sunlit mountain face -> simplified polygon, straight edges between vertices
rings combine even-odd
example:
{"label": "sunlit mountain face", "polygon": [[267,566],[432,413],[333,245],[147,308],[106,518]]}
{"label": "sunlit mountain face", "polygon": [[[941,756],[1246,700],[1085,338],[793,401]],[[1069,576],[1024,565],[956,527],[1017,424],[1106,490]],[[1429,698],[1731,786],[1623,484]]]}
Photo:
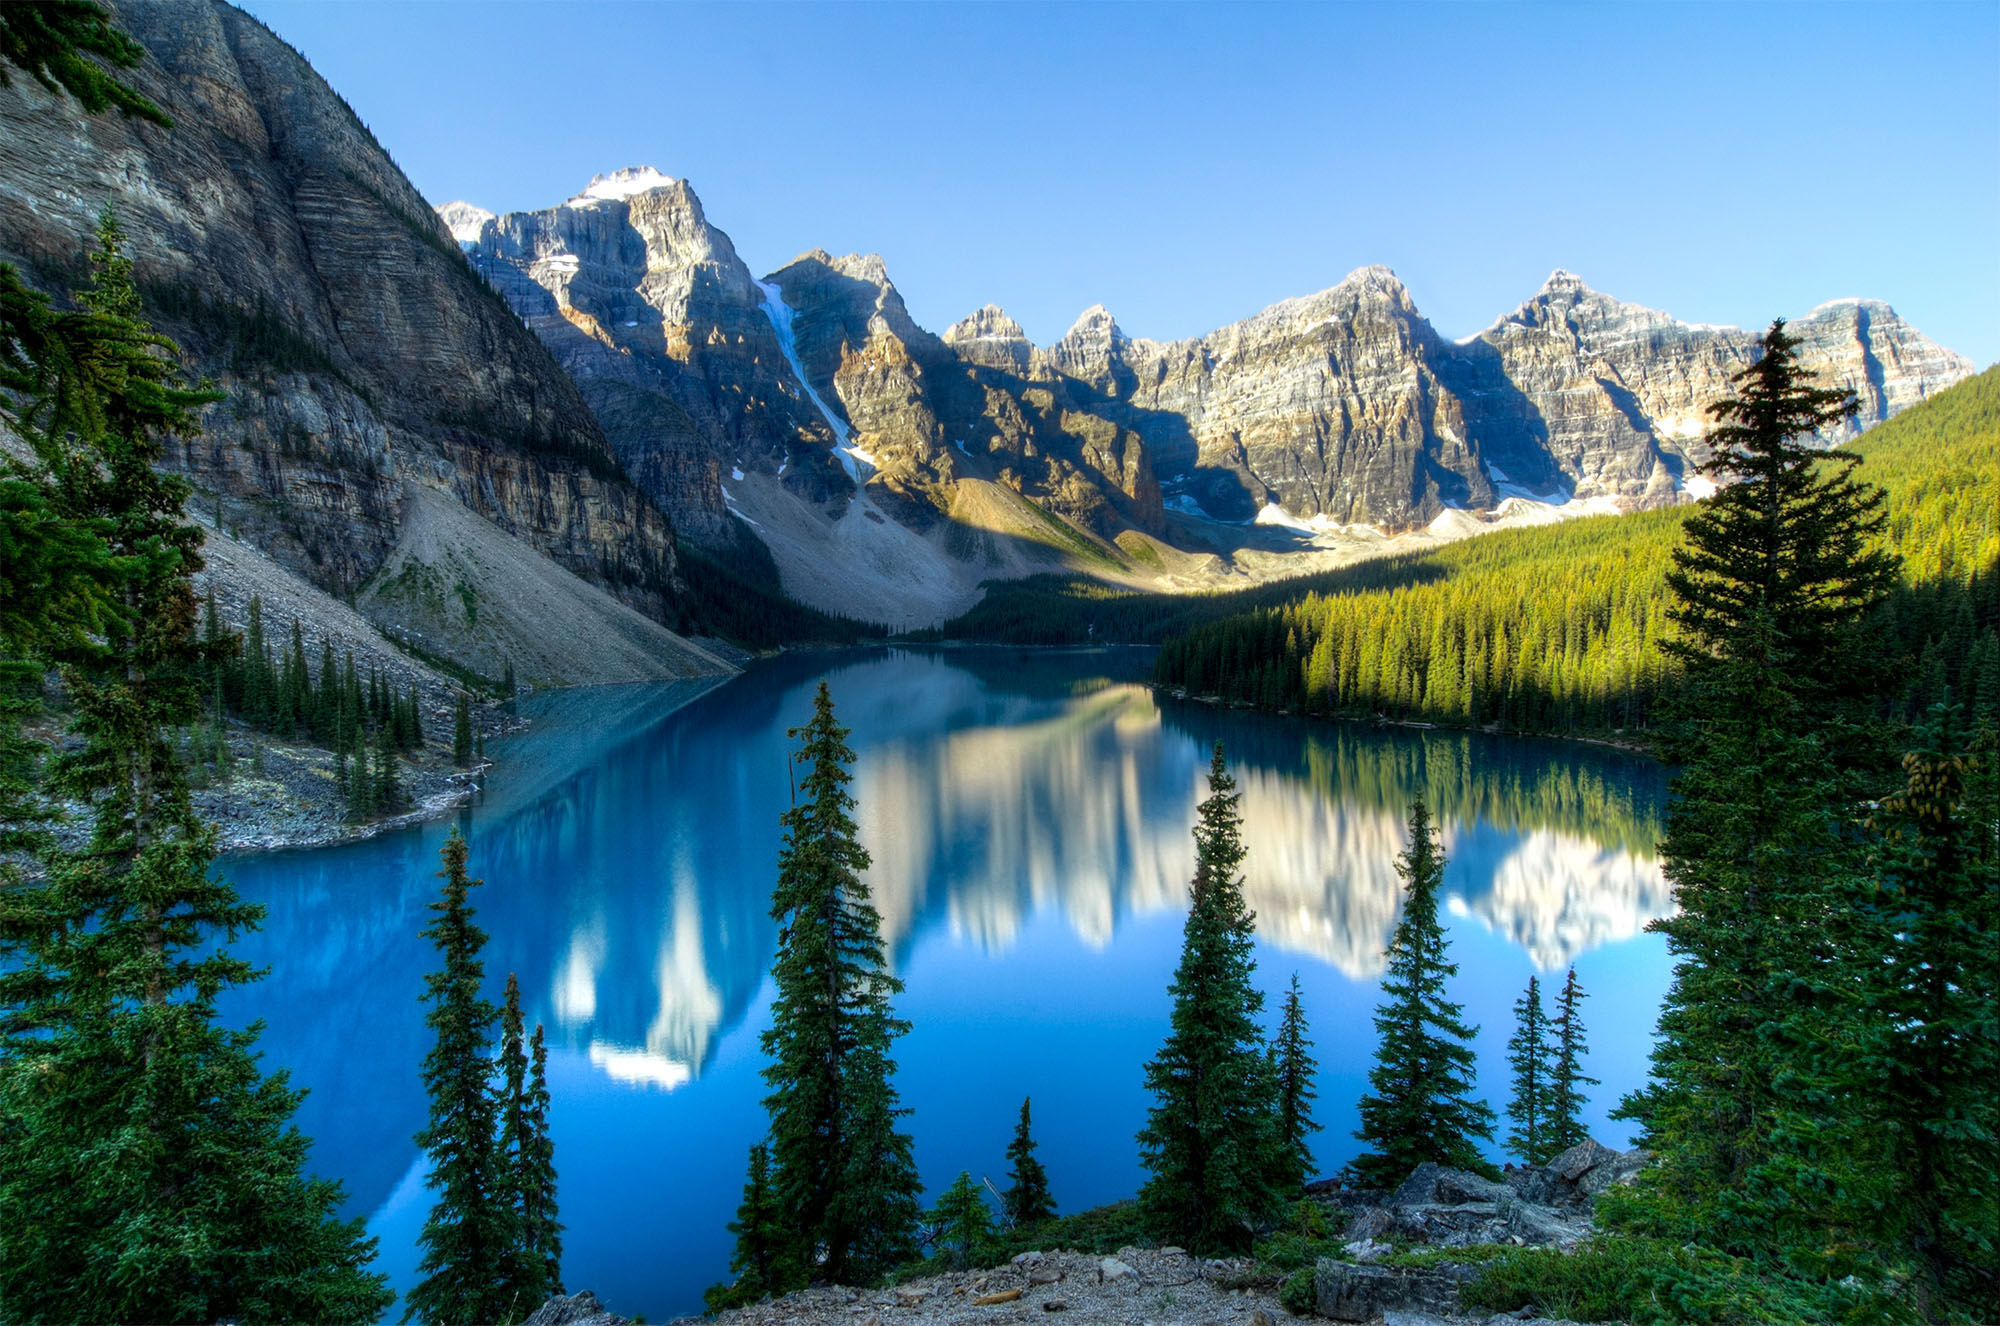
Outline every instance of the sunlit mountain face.
{"label": "sunlit mountain face", "polygon": [[[1140,1068],[1159,1043],[1193,861],[1191,830],[1216,740],[1240,785],[1247,901],[1258,915],[1260,978],[1273,988],[1298,969],[1320,1021],[1329,1167],[1346,1159],[1346,1084],[1373,1054],[1368,1015],[1401,898],[1396,866],[1411,800],[1425,797],[1443,834],[1449,924],[1466,966],[1455,992],[1492,1040],[1527,975],[1577,964],[1634,1026],[1629,1066],[1597,1064],[1606,1109],[1635,1079],[1665,973],[1664,951],[1644,926],[1671,907],[1655,851],[1665,784],[1651,762],[1602,748],[1467,734],[1294,721],[1160,698],[1142,684],[1148,653],[955,650],[787,656],[713,689],[630,687],[548,694],[521,702],[532,725],[507,744],[484,801],[464,814],[491,995],[517,972],[530,1021],[546,1024],[552,1048],[568,1246],[580,1249],[578,1204],[618,1208],[634,1167],[701,1195],[688,1210],[627,1218],[679,1221],[707,1283],[721,1276],[743,1149],[761,1131],[761,1053],[777,924],[768,912],[785,811],[798,780],[787,730],[804,722],[823,676],[855,750],[851,787],[891,963],[908,984],[897,1010],[915,1025],[897,1053],[925,1176],[997,1168],[976,1149],[1031,1089],[1047,1154],[1066,1171],[1070,1202],[1121,1198],[1135,1187]],[[266,1057],[313,1090],[299,1120],[389,1251],[414,1238],[425,1204],[411,1139],[426,1111],[415,1069],[431,1040],[417,996],[436,957],[424,939],[444,824],[341,847],[229,859],[225,868],[271,917],[245,948],[272,976],[230,998],[231,1017],[267,1019]],[[635,1309],[671,1314],[696,1305],[694,1291]]]}

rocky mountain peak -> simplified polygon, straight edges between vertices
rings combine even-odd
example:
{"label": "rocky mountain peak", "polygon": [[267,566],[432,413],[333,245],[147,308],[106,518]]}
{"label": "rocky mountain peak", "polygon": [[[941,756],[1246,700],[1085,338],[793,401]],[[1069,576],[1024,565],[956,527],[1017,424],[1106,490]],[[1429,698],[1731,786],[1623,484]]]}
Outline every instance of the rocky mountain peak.
{"label": "rocky mountain peak", "polygon": [[1122,339],[1123,335],[1112,314],[1102,303],[1091,305],[1082,312],[1065,335],[1065,341],[1077,338],[1100,339],[1106,338]]}
{"label": "rocky mountain peak", "polygon": [[1557,268],[1548,277],[1538,293],[1544,296],[1561,293],[1568,294],[1593,293],[1581,277],[1565,269]]}
{"label": "rocky mountain peak", "polygon": [[562,205],[569,207],[584,207],[607,201],[624,201],[642,193],[661,188],[671,188],[680,182],[651,166],[639,165],[595,175],[585,188]]}
{"label": "rocky mountain peak", "polygon": [[1032,359],[1034,348],[1020,325],[996,305],[987,304],[946,330],[941,339],[966,361],[990,367],[1009,369],[1018,373],[1026,372]]}
{"label": "rocky mountain peak", "polygon": [[456,200],[437,206],[435,210],[453,237],[462,246],[477,245],[483,225],[497,218],[495,213],[462,200]]}

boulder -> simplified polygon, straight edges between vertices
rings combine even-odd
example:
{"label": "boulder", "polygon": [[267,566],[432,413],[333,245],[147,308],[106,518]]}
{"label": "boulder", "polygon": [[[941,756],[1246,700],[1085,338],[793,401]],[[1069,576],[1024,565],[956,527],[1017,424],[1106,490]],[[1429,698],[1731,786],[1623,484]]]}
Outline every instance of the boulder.
{"label": "boulder", "polygon": [[1442,1167],[1433,1162],[1425,1162],[1417,1167],[1389,1198],[1386,1204],[1392,1207],[1439,1204],[1448,1205],[1497,1202],[1512,1194],[1508,1184],[1492,1181],[1470,1172]]}
{"label": "boulder", "polygon": [[1099,1279],[1101,1283],[1110,1283],[1126,1279],[1137,1280],[1138,1272],[1130,1265],[1116,1257],[1105,1257],[1099,1263]]}
{"label": "boulder", "polygon": [[523,1321],[522,1326],[629,1326],[628,1319],[610,1312],[599,1302],[590,1290],[582,1290],[573,1295],[552,1297]]}
{"label": "boulder", "polygon": [[1449,1314],[1459,1311],[1459,1287],[1477,1274],[1476,1267],[1456,1266],[1418,1268],[1354,1265],[1332,1259],[1320,1259],[1314,1273],[1316,1309],[1320,1316],[1343,1322],[1368,1322],[1380,1320],[1388,1311],[1412,1311]]}
{"label": "boulder", "polygon": [[1588,1139],[1558,1155],[1545,1166],[1524,1169],[1509,1177],[1512,1188],[1525,1201],[1566,1209],[1590,1206],[1593,1198],[1614,1184],[1631,1179],[1649,1163],[1651,1154],[1641,1150],[1619,1152]]}

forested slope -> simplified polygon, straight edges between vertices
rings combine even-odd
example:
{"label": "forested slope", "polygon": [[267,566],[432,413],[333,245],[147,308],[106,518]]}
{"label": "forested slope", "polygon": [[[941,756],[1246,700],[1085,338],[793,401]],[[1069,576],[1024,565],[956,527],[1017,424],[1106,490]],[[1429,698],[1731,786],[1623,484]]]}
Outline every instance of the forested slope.
{"label": "forested slope", "polygon": [[[1685,512],[1675,510],[1496,534],[1428,553],[1269,589],[1224,618],[1194,625],[1166,641],[1155,673],[1162,683],[1257,706],[1559,732],[1612,731],[1644,726],[1673,671],[1656,645],[1668,629],[1664,578]],[[1882,626],[1905,683],[1904,704],[1924,704],[1950,683],[1991,705],[2000,661],[1996,639],[1996,571],[2000,563],[2000,369],[1991,369],[1866,434],[1852,446],[1865,458],[1857,473],[1888,492],[1883,540],[1904,558],[1904,588],[1883,610]],[[1115,630],[1121,616],[1147,613],[1142,603],[1091,605]]]}

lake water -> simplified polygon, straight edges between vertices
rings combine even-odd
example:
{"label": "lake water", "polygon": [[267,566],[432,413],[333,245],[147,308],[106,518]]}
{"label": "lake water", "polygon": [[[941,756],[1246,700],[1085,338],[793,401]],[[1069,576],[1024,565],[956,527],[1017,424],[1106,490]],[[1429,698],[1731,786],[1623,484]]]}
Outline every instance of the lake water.
{"label": "lake water", "polygon": [[[1259,916],[1258,977],[1269,1005],[1297,971],[1319,1058],[1317,1162],[1331,1173],[1359,1149],[1351,1135],[1376,1039],[1370,1020],[1399,894],[1393,869],[1411,796],[1425,793],[1442,830],[1457,997],[1478,1024],[1482,1090],[1501,1109],[1511,1005],[1533,972],[1553,986],[1572,962],[1588,994],[1592,1133],[1620,1145],[1628,1131],[1604,1117],[1619,1095],[1637,1085],[1669,966],[1662,941],[1642,928],[1671,904],[1653,851],[1666,787],[1656,764],[1613,751],[1545,741],[1293,721],[1160,698],[1141,685],[1149,653],[964,650],[787,656],[714,688],[620,687],[524,699],[533,729],[506,742],[482,803],[463,812],[491,997],[517,972],[529,1021],[547,1024],[567,1287],[592,1289],[616,1311],[657,1321],[699,1309],[701,1288],[724,1277],[748,1147],[764,1133],[759,1033],[767,1027],[775,927],[767,912],[788,782],[786,728],[806,721],[816,680],[827,678],[858,757],[852,786],[893,965],[908,987],[897,1009],[914,1027],[895,1047],[922,1177],[934,1195],[964,1168],[1004,1186],[1004,1149],[1025,1094],[1057,1201],[1066,1212],[1130,1196],[1141,1181],[1132,1134],[1143,1120],[1142,1066],[1163,1039],[1209,748],[1219,737],[1242,787],[1247,899]],[[265,1018],[264,1061],[312,1090],[297,1120],[316,1141],[312,1165],[346,1184],[350,1214],[366,1215],[397,1289],[409,1287],[430,1195],[412,1137],[427,1113],[416,1069],[429,1044],[418,996],[436,953],[422,938],[446,825],[434,824],[347,846],[229,858],[224,869],[271,916],[239,950],[272,974],[224,1000],[229,1019]]]}

